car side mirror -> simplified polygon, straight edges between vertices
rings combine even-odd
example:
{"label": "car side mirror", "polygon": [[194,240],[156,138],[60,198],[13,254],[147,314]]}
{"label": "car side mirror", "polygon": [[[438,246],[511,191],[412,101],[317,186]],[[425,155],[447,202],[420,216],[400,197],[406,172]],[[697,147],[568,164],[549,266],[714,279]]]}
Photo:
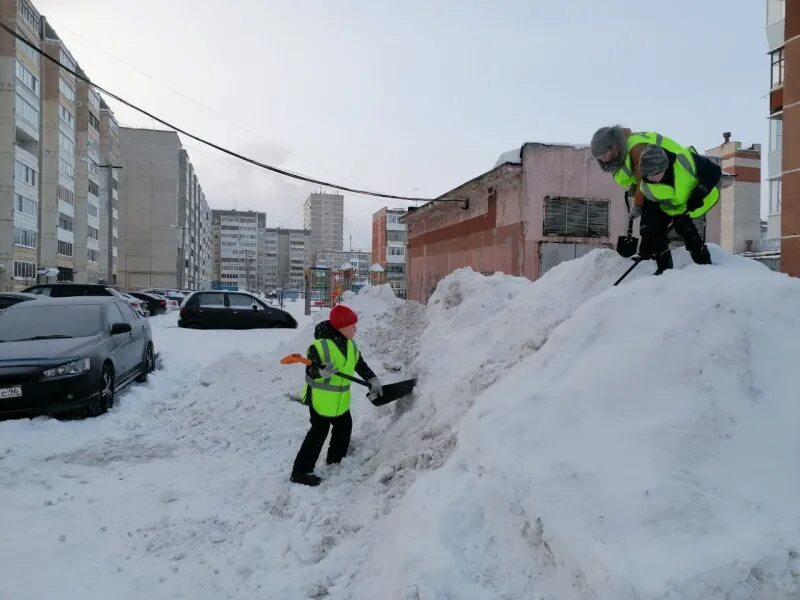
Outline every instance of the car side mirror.
{"label": "car side mirror", "polygon": [[254,311],[258,311],[259,309],[257,304],[254,304],[253,303],[252,308]]}
{"label": "car side mirror", "polygon": [[132,332],[132,326],[128,323],[113,323],[111,330],[111,335],[117,335]]}

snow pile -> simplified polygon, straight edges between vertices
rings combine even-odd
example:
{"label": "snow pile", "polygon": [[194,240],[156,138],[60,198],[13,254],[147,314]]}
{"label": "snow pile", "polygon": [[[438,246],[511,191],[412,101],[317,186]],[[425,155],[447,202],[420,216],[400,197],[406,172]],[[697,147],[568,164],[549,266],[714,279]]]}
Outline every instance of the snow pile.
{"label": "snow pile", "polygon": [[[317,465],[324,484],[315,489],[289,484],[287,474],[307,428],[308,409],[289,399],[302,387],[303,367],[279,365],[282,354],[306,351],[324,309],[292,332],[194,332],[158,325],[156,345],[164,351],[164,367],[147,386],[132,389],[108,417],[77,423],[46,421],[0,423],[0,485],[5,490],[0,520],[10,525],[0,539],[1,597],[58,597],[351,599],[536,598],[559,599],[796,598],[800,593],[800,543],[798,406],[800,339],[800,283],[713,247],[714,267],[696,267],[682,250],[675,254],[676,270],[655,279],[652,264],[640,266],[617,289],[610,286],[629,264],[611,251],[597,251],[554,268],[536,283],[500,274],[487,277],[462,269],[442,280],[427,307],[395,298],[389,286],[369,287],[344,299],[360,315],[357,342],[367,361],[385,383],[417,376],[414,396],[375,410],[354,385],[352,451],[339,466]],[[58,565],[51,578],[42,576],[40,564]]]}

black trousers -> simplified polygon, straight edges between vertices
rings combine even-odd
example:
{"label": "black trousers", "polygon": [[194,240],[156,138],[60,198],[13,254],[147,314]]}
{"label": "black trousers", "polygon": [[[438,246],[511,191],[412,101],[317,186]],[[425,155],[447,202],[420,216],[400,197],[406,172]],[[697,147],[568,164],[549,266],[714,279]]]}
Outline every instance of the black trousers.
{"label": "black trousers", "polygon": [[311,473],[314,469],[330,429],[332,428],[331,439],[326,460],[327,464],[339,463],[346,455],[349,447],[352,428],[352,419],[349,411],[337,417],[327,417],[317,414],[309,400],[310,420],[311,426],[303,442],[295,460],[292,473]]}
{"label": "black trousers", "polygon": [[669,249],[668,231],[669,225],[673,224],[675,231],[683,240],[694,261],[700,264],[706,264],[705,257],[704,242],[690,216],[686,214],[672,217],[663,212],[657,203],[645,200],[642,210],[640,225],[641,244],[639,254],[644,259],[655,258],[666,253]]}

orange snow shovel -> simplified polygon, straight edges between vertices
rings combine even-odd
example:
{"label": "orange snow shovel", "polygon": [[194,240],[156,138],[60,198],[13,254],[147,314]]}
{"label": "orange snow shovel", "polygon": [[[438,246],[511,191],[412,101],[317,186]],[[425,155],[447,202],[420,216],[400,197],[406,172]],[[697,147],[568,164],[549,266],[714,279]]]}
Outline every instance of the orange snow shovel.
{"label": "orange snow shovel", "polygon": [[[371,401],[374,406],[382,406],[406,396],[411,393],[416,383],[416,379],[410,379],[382,386],[382,395]],[[303,364],[310,367],[314,362],[301,354],[295,353],[285,356],[280,360],[281,364],[287,365],[294,364]],[[370,387],[367,382],[359,378],[349,376],[338,372],[337,376],[362,385],[366,387]]]}

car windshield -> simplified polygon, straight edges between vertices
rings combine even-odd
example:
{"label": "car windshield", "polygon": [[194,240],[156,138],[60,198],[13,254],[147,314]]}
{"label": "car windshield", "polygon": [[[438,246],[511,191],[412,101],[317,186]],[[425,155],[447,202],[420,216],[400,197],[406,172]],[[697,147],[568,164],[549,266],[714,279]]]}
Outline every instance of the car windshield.
{"label": "car windshield", "polygon": [[5,342],[35,339],[50,339],[94,336],[102,330],[101,308],[101,304],[84,305],[67,305],[27,303],[22,303],[12,310],[4,311],[0,316],[0,341]]}

